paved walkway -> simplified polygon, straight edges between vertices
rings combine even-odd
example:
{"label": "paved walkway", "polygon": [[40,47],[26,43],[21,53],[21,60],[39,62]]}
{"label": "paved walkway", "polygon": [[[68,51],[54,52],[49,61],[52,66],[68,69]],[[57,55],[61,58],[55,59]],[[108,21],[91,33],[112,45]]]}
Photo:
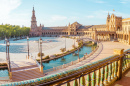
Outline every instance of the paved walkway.
{"label": "paved walkway", "polygon": [[112,86],[130,86],[130,68],[123,76],[121,79],[121,80],[116,81]]}

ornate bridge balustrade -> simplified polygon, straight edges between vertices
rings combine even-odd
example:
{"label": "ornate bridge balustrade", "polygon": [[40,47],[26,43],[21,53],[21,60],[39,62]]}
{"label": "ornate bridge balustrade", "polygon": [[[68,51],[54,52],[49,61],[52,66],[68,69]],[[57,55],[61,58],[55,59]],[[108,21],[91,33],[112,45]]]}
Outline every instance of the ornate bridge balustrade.
{"label": "ornate bridge balustrade", "polygon": [[[94,85],[101,86],[109,86],[114,82],[117,80],[121,79],[123,73],[129,68],[130,68],[130,49],[123,52],[123,49],[114,49],[114,53],[115,55],[105,58],[96,62],[90,63],[92,64],[87,64],[83,66],[71,69],[71,70],[61,72],[61,73],[54,74],[47,76],[42,77],[40,78],[29,80],[19,82],[11,83],[9,84],[16,85],[30,85],[53,86],[96,86]],[[10,85],[8,84],[6,84],[6,86]]]}
{"label": "ornate bridge balustrade", "polygon": [[65,86],[96,86],[94,85],[100,86],[98,85],[103,86],[109,86],[114,82],[117,80],[121,79],[122,75],[122,73],[124,73],[130,66],[129,67],[130,62],[129,57],[130,59],[130,55],[128,54],[127,54],[129,50],[128,50],[124,52],[121,52],[124,50],[116,49],[114,51],[115,55],[109,57],[98,61],[99,62],[95,62],[91,64],[86,65],[82,67],[76,68],[74,73],[70,71],[72,71],[73,70],[67,71],[65,72],[69,72],[73,74],[66,76],[65,76],[62,78],[58,80],[52,81],[45,84],[40,84],[43,85],[48,85]]}

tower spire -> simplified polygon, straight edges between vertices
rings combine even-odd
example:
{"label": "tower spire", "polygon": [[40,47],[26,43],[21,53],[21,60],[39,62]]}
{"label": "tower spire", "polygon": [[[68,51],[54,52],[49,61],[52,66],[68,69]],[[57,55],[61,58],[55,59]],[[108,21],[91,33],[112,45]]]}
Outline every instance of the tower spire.
{"label": "tower spire", "polygon": [[108,18],[110,18],[109,11],[108,13]]}
{"label": "tower spire", "polygon": [[33,12],[34,10],[34,4],[33,6]]}
{"label": "tower spire", "polygon": [[33,7],[31,20],[31,28],[35,29],[37,27],[37,23],[35,15],[34,5]]}

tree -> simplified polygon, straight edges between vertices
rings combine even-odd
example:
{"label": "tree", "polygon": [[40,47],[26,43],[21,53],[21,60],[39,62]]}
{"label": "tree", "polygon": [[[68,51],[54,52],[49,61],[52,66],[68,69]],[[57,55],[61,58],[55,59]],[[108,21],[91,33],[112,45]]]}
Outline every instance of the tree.
{"label": "tree", "polygon": [[4,24],[6,25],[0,25],[0,37],[3,38],[8,37],[6,38],[12,37],[16,37],[25,35],[29,35],[30,28],[28,27],[23,27],[21,28],[20,26],[16,25]]}

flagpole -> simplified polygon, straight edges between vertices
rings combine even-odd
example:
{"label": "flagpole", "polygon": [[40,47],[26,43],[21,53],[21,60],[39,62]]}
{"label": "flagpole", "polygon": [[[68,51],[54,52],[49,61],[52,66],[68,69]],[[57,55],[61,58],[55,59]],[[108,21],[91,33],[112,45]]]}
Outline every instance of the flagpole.
{"label": "flagpole", "polygon": [[113,8],[113,14],[115,14],[115,10]]}

